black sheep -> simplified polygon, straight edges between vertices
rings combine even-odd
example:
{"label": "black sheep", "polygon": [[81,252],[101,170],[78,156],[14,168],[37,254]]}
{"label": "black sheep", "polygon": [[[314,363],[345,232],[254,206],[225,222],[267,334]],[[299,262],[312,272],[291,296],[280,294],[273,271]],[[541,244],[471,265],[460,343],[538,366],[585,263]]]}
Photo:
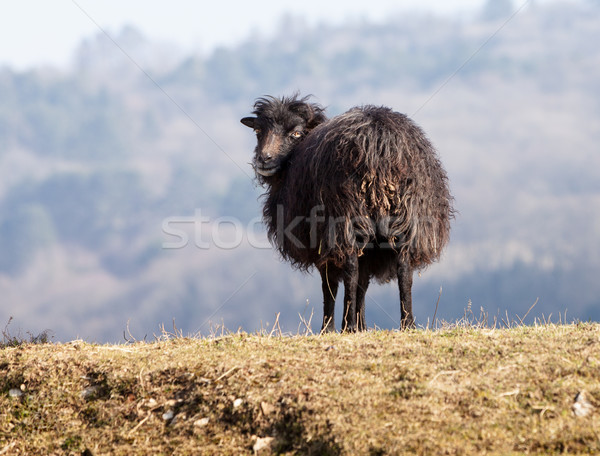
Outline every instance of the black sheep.
{"label": "black sheep", "polygon": [[418,126],[406,116],[384,107],[366,106],[354,108],[345,113],[328,120],[322,107],[293,95],[279,99],[274,97],[259,98],[254,105],[254,116],[241,119],[243,124],[255,130],[258,142],[252,163],[259,183],[266,187],[263,215],[271,242],[275,244],[283,258],[299,269],[307,270],[315,266],[321,274],[324,300],[323,331],[334,331],[334,307],[339,281],[345,282],[343,331],[365,330],[365,294],[371,277],[382,283],[398,278],[402,329],[414,327],[411,292],[413,272],[437,260],[448,241],[453,208],[446,174],[432,145]]}

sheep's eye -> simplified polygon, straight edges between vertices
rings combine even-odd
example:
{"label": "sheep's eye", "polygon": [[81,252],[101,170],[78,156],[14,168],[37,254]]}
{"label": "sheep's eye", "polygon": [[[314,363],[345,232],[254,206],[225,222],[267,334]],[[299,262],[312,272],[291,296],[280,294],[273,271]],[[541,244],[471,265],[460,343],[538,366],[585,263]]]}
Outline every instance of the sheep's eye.
{"label": "sheep's eye", "polygon": [[302,136],[302,132],[297,130],[293,132],[292,132],[290,136],[292,136],[294,138],[300,138]]}
{"label": "sheep's eye", "polygon": [[256,134],[260,134],[261,130],[257,128],[255,128],[254,131]]}

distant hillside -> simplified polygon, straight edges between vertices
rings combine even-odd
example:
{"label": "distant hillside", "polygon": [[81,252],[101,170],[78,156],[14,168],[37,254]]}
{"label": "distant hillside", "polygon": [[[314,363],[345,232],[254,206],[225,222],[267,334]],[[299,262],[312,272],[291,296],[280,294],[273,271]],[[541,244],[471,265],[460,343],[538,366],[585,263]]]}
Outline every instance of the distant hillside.
{"label": "distant hillside", "polygon": [[[531,5],[509,20],[500,10],[468,21],[414,14],[392,17],[381,23],[362,22],[314,27],[288,16],[275,36],[254,36],[234,47],[217,49],[209,55],[182,55],[159,43],[150,42],[131,27],[112,37],[121,48],[101,33],[83,42],[68,73],[45,68],[22,73],[0,68],[0,293],[3,297],[0,321],[15,317],[15,324],[33,332],[51,329],[59,341],[79,337],[99,341],[118,341],[128,322],[134,334],[149,336],[174,319],[186,333],[208,332],[212,321],[252,331],[280,316],[280,323],[289,330],[296,329],[299,313],[320,320],[320,281],[281,264],[266,243],[259,221],[261,189],[256,187],[249,162],[254,145],[252,136],[238,121],[250,112],[254,98],[265,94],[312,93],[333,115],[362,103],[385,104],[414,117],[434,142],[449,173],[459,213],[445,258],[415,280],[416,319],[424,326],[433,316],[440,287],[444,287],[437,315],[452,320],[469,305],[491,314],[523,315],[539,297],[535,315],[563,315],[580,320],[600,319],[600,285],[596,278],[600,263],[600,192],[598,143],[600,139],[600,49],[600,14],[592,2]],[[367,322],[385,328],[398,327],[399,313],[395,287],[371,287],[367,307]],[[189,241],[184,248],[164,248],[173,245],[182,231]]]}

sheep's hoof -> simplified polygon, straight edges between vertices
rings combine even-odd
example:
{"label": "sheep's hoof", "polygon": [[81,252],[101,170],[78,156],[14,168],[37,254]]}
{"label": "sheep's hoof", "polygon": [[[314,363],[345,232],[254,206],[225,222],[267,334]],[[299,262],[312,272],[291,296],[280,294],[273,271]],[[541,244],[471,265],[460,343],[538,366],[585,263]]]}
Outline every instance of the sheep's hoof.
{"label": "sheep's hoof", "polygon": [[352,325],[345,325],[342,329],[342,333],[355,333],[357,332],[357,328],[356,324]]}
{"label": "sheep's hoof", "polygon": [[334,323],[330,321],[328,322],[323,324],[322,328],[321,329],[321,334],[330,333],[335,333],[335,325],[333,324]]}
{"label": "sheep's hoof", "polygon": [[358,325],[358,332],[367,331],[367,329],[366,322],[364,318],[360,319],[359,318]]}
{"label": "sheep's hoof", "polygon": [[401,330],[409,330],[416,329],[416,325],[414,319],[411,318],[409,319],[402,320],[401,325]]}

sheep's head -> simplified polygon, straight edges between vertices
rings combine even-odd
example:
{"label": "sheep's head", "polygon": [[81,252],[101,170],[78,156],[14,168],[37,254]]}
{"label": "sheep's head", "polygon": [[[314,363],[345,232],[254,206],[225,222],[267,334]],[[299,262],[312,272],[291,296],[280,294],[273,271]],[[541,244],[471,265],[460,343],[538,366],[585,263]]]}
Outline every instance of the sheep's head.
{"label": "sheep's head", "polygon": [[305,97],[300,99],[296,96],[279,98],[272,97],[259,98],[255,103],[253,113],[256,117],[247,117],[240,119],[243,124],[253,129],[257,136],[257,144],[252,164],[260,180],[265,181],[279,173],[292,153],[296,145],[315,127],[326,120],[323,108],[317,104],[307,102],[309,97]]}

